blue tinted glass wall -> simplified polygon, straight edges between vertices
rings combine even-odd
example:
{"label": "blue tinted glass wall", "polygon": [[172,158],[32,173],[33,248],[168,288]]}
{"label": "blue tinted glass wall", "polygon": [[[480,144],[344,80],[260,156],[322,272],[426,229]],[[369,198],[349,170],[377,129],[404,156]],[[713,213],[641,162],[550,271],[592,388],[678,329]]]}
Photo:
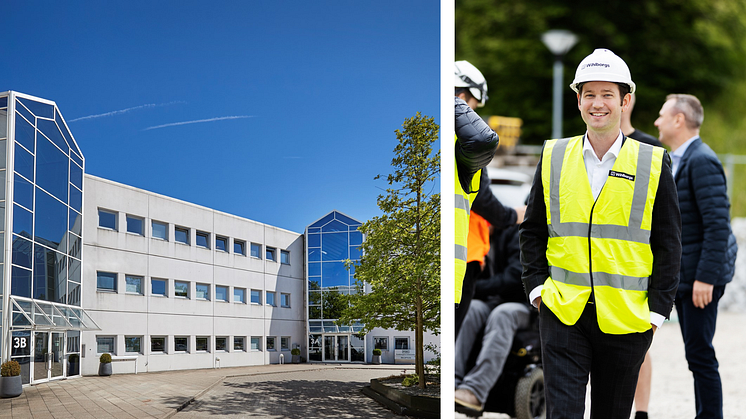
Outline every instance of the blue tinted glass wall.
{"label": "blue tinted glass wall", "polygon": [[[357,229],[362,223],[336,211],[332,211],[306,228],[308,289],[309,293],[308,297],[309,307],[308,315],[311,320],[328,320],[338,318],[340,309],[340,296],[354,292],[354,270],[348,270],[345,264],[345,260],[358,261],[362,254],[359,247],[362,243],[362,233]],[[324,322],[325,330],[330,332],[343,331],[334,326],[335,330],[326,330],[326,322]]]}
{"label": "blue tinted glass wall", "polygon": [[[17,295],[55,302],[80,305],[82,200],[84,160],[81,152],[54,102],[10,91],[10,96],[5,98],[6,110],[6,158],[7,176],[11,176],[12,189],[7,199],[13,202],[11,218],[12,234],[10,239],[12,243],[10,281],[12,292]],[[0,135],[4,127],[0,122]]]}

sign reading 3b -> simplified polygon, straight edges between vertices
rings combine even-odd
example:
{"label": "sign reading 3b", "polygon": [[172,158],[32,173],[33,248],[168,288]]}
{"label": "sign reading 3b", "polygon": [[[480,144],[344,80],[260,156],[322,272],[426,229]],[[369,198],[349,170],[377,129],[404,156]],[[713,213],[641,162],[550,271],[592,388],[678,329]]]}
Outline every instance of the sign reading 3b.
{"label": "sign reading 3b", "polygon": [[11,343],[11,357],[22,356],[29,356],[31,351],[30,332],[13,332]]}

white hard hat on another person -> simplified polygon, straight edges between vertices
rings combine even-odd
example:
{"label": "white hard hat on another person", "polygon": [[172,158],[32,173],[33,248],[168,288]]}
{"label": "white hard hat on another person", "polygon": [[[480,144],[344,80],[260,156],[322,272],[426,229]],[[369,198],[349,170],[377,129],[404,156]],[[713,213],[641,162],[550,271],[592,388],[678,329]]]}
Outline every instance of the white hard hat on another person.
{"label": "white hard hat on another person", "polygon": [[468,88],[470,92],[479,103],[477,107],[483,107],[488,99],[487,92],[487,84],[485,79],[481,72],[473,65],[467,61],[455,61],[455,88]]}
{"label": "white hard hat on another person", "polygon": [[630,71],[626,63],[618,56],[608,49],[597,49],[581,61],[575,73],[575,78],[570,86],[576,93],[579,93],[579,85],[587,82],[596,81],[602,81],[625,84],[629,86],[631,93],[635,93],[636,87],[635,83],[632,81]]}

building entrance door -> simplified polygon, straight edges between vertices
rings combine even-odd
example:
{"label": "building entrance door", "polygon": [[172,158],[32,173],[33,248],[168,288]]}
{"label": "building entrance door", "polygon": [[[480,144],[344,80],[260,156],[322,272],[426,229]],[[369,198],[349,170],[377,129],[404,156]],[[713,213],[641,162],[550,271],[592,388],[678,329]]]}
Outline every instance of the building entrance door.
{"label": "building entrance door", "polygon": [[342,361],[346,362],[349,361],[349,336],[345,335],[324,335],[324,361]]}
{"label": "building entrance door", "polygon": [[32,383],[36,383],[64,377],[64,348],[65,332],[37,331],[33,333],[34,339],[34,353],[32,354],[33,364],[32,368],[33,372],[33,378]]}

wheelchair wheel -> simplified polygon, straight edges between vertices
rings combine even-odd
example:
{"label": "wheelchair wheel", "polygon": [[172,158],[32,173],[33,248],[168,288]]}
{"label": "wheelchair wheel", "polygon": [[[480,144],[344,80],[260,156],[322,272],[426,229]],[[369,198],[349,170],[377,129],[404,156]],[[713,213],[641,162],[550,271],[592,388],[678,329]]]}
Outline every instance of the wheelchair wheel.
{"label": "wheelchair wheel", "polygon": [[544,390],[544,381],[543,370],[539,367],[532,370],[527,376],[520,378],[516,386],[515,395],[515,415],[516,419],[546,419],[546,410]]}

